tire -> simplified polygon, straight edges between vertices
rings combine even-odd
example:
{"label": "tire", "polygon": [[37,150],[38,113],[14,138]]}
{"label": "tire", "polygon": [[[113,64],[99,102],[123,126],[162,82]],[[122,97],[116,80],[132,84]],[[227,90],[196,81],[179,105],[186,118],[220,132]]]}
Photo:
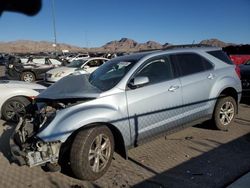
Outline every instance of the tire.
{"label": "tire", "polygon": [[[79,132],[76,136],[73,142],[70,154],[70,162],[71,168],[76,177],[80,179],[85,180],[91,181],[100,178],[108,169],[111,163],[113,155],[114,149],[114,140],[112,132],[105,126],[95,126],[97,127],[87,129]],[[103,149],[99,148],[104,145],[108,146]],[[95,165],[95,161],[99,163]],[[98,142],[100,138],[101,142]],[[92,151],[90,155],[91,149]],[[100,158],[102,155],[102,159]]]}
{"label": "tire", "polygon": [[30,104],[31,104],[31,101],[24,97],[14,97],[9,99],[3,104],[2,109],[2,114],[3,118],[7,121],[18,122],[20,117],[22,117],[27,114],[26,113]]}
{"label": "tire", "polygon": [[219,98],[216,104],[213,117],[213,120],[216,128],[220,130],[227,131],[234,120],[235,118],[237,107],[236,102],[234,98],[230,96],[226,96],[228,97],[223,97]]}
{"label": "tire", "polygon": [[27,72],[23,72],[21,75],[21,80],[27,82],[34,82],[36,78],[35,77],[34,73],[33,73],[29,71],[25,71]]}

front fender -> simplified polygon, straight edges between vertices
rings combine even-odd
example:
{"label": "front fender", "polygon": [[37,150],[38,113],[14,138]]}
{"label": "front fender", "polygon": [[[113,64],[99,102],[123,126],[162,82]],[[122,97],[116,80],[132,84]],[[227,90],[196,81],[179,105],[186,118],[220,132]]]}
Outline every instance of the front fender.
{"label": "front fender", "polygon": [[123,137],[125,145],[130,145],[130,128],[128,118],[126,111],[112,106],[107,104],[103,105],[93,105],[89,106],[89,105],[80,104],[57,112],[56,116],[53,120],[47,127],[37,134],[38,137],[47,142],[55,141],[59,140],[64,143],[70,135],[74,132],[91,124],[100,123],[106,123],[114,125],[120,132]]}

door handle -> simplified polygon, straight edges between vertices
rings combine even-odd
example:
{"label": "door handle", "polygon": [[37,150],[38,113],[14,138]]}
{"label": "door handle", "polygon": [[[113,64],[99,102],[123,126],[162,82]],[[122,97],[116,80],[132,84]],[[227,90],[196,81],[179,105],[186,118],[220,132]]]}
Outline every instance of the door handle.
{"label": "door handle", "polygon": [[211,73],[210,73],[207,78],[212,80],[213,79],[216,77]]}
{"label": "door handle", "polygon": [[170,86],[170,89],[169,87],[168,91],[173,92],[175,92],[178,88],[179,90],[179,86]]}

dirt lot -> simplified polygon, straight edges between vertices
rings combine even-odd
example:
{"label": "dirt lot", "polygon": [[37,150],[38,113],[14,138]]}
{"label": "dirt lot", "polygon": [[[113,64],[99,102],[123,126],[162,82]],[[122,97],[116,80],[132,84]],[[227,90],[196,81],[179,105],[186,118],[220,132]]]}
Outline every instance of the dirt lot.
{"label": "dirt lot", "polygon": [[0,120],[0,187],[16,187],[20,188],[25,187],[58,187],[67,188],[72,187],[76,188],[81,187],[173,187],[224,187],[228,185],[236,179],[250,170],[250,104],[240,104],[239,114],[229,132],[224,132],[211,129],[209,123],[204,123],[164,137],[162,137],[129,151],[129,159],[125,160],[117,155],[115,155],[110,169],[102,178],[94,182],[86,182],[75,179],[68,169],[60,173],[56,173],[46,172],[39,167],[29,168],[25,166],[20,167],[11,161],[9,146],[8,142],[14,126]]}

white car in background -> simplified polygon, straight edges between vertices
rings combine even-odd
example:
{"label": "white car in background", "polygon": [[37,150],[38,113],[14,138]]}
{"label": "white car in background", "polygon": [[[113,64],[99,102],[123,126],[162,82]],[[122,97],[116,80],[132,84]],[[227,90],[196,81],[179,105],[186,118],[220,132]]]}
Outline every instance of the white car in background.
{"label": "white car in background", "polygon": [[96,69],[104,63],[110,59],[96,57],[94,58],[90,58],[83,60],[75,60],[66,66],[61,67],[53,69],[50,70],[45,73],[45,76],[44,81],[48,83],[52,83],[56,82],[62,78],[71,74],[77,73],[84,74],[89,74],[96,70]]}
{"label": "white car in background", "polygon": [[33,99],[42,91],[46,89],[46,87],[38,84],[33,83],[29,83],[21,81],[0,80],[0,92],[1,90],[0,99],[0,117],[5,120],[8,121],[18,122],[20,116],[24,116],[25,115],[29,105],[31,104]]}
{"label": "white car in background", "polygon": [[89,54],[87,53],[85,54],[79,54],[75,56],[71,57],[68,59],[66,59],[70,62],[74,61],[75,60],[84,60],[90,58]]}

